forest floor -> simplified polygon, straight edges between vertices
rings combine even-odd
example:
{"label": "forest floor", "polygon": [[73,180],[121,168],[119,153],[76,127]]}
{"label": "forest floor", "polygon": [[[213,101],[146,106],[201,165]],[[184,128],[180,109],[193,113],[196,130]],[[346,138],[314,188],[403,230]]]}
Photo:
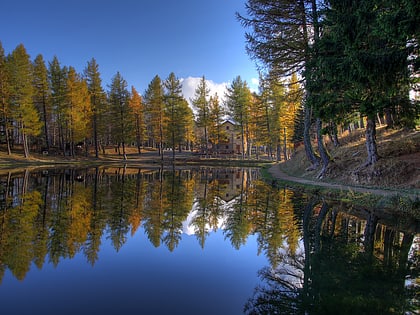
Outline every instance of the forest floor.
{"label": "forest floor", "polygon": [[340,146],[336,148],[330,143],[326,143],[332,160],[323,179],[318,179],[319,170],[307,171],[309,164],[306,158],[304,148],[299,148],[293,157],[288,161],[272,165],[268,170],[272,177],[280,180],[299,183],[303,185],[312,185],[335,189],[365,193],[370,193],[389,196],[395,194],[402,194],[420,198],[420,131],[388,130],[384,128],[379,128],[377,134],[378,153],[380,157],[375,166],[362,167],[367,157],[363,131],[356,131],[351,134],[345,134],[340,139]]}

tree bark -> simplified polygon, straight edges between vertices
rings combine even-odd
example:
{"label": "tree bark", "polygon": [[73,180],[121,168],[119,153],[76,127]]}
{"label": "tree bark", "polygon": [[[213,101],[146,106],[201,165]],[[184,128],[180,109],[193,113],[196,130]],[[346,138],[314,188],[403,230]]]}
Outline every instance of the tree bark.
{"label": "tree bark", "polygon": [[324,176],[330,161],[330,158],[326,148],[323,140],[322,129],[322,120],[319,118],[316,119],[317,138],[318,150],[321,158],[322,164],[322,168],[319,174],[318,173],[318,178],[322,178]]}
{"label": "tree bark", "polygon": [[367,160],[364,166],[373,165],[377,162],[379,157],[378,158],[376,139],[376,128],[375,119],[371,117],[368,117],[367,120],[365,136],[366,136],[367,159]]}
{"label": "tree bark", "polygon": [[305,111],[304,124],[304,131],[303,135],[304,139],[304,144],[306,155],[311,165],[307,170],[314,170],[318,168],[320,163],[319,158],[315,155],[311,142],[310,136],[311,116],[311,110],[306,104],[304,110]]}

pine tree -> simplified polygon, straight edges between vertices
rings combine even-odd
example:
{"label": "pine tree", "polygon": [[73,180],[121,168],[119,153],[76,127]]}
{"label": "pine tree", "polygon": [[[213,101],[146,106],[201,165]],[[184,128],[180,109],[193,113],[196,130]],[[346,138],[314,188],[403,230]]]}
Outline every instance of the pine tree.
{"label": "pine tree", "polygon": [[66,101],[69,107],[68,118],[69,116],[68,125],[68,130],[70,146],[70,153],[73,157],[75,154],[75,145],[82,142],[86,149],[86,140],[91,134],[91,123],[92,110],[90,104],[90,97],[86,81],[77,73],[73,67],[70,66],[66,85],[67,87],[67,96]]}
{"label": "pine tree", "polygon": [[1,129],[2,127],[0,137],[5,140],[7,147],[7,152],[10,156],[11,152],[11,143],[9,133],[11,114],[11,110],[9,101],[10,93],[10,78],[8,70],[6,56],[2,45],[0,41],[0,105],[1,117],[0,115]]}
{"label": "pine tree", "polygon": [[238,123],[241,135],[242,148],[241,149],[242,159],[244,159],[246,152],[249,155],[250,146],[245,144],[245,139],[249,140],[248,131],[248,125],[250,116],[251,97],[251,93],[246,82],[247,81],[242,81],[241,77],[237,76],[232,82],[225,95],[226,97],[226,106],[229,111],[229,113],[235,121],[237,123]]}
{"label": "pine tree", "polygon": [[48,152],[50,148],[50,140],[49,136],[50,130],[49,126],[51,121],[51,101],[50,103],[51,94],[48,79],[48,71],[44,61],[43,57],[40,53],[35,59],[33,63],[34,79],[33,86],[34,84],[34,103],[37,109],[40,114],[41,120],[43,124],[43,130],[44,146]]}
{"label": "pine tree", "polygon": [[[196,118],[197,126],[204,131],[204,137],[201,141],[201,147],[205,148],[206,158],[208,155],[208,144],[209,140],[208,135],[208,130],[210,123],[210,116],[209,103],[208,99],[210,91],[207,86],[206,80],[204,76],[201,79],[199,84],[195,90],[194,98],[191,101],[196,110]],[[204,141],[204,146],[202,145]]]}
{"label": "pine tree", "polygon": [[225,112],[224,108],[221,106],[219,98],[216,92],[214,95],[210,97],[209,102],[209,118],[210,122],[209,131],[209,140],[213,145],[216,149],[216,154],[219,154],[221,140],[222,141],[226,136],[223,129],[222,131],[222,125]]}
{"label": "pine tree", "polygon": [[99,134],[103,127],[101,124],[105,107],[105,95],[104,91],[102,87],[102,82],[99,70],[99,66],[93,57],[88,63],[85,69],[84,74],[88,87],[92,109],[92,123],[93,139],[95,150],[95,157],[98,158],[99,156]]}
{"label": "pine tree", "polygon": [[[238,14],[237,17],[245,28],[252,28],[252,32],[246,33],[247,53],[258,62],[262,62],[259,66],[261,70],[265,70],[276,80],[287,77],[294,73],[302,74],[306,80],[310,75],[310,70],[307,63],[310,59],[310,46],[318,37],[318,14],[316,4],[316,0],[312,0],[307,2],[303,0],[284,0],[280,1],[272,0],[247,0],[246,7],[249,18]],[[310,135],[311,117],[312,112],[309,104],[305,104],[304,135],[304,140],[306,155],[313,169],[317,168],[319,164],[319,159],[315,154],[312,147]]]}
{"label": "pine tree", "polygon": [[132,128],[130,116],[129,97],[129,93],[127,89],[127,83],[118,71],[112,79],[109,95],[110,117],[112,117],[111,123],[112,129],[112,136],[118,147],[122,146],[124,160],[126,160],[126,145],[127,141],[132,133]]}
{"label": "pine tree", "polygon": [[175,75],[172,71],[164,82],[165,93],[164,97],[165,101],[165,130],[166,138],[168,146],[172,148],[173,160],[175,160],[175,156],[176,146],[181,143],[185,135],[185,128],[184,111],[183,105],[185,104],[185,100],[182,94],[182,86],[179,79]]}
{"label": "pine tree", "polygon": [[163,149],[165,121],[164,118],[164,94],[162,82],[159,76],[157,74],[150,83],[144,95],[144,98],[146,106],[146,110],[147,114],[146,117],[148,128],[148,133],[149,139],[153,144],[157,144],[159,149],[158,153],[163,160]]}
{"label": "pine tree", "polygon": [[143,145],[145,134],[146,129],[145,120],[144,105],[140,94],[136,90],[132,85],[131,92],[131,96],[129,101],[129,105],[131,109],[131,116],[134,122],[133,123],[135,127],[136,141],[139,155],[141,153],[141,145]]}
{"label": "pine tree", "polygon": [[34,90],[33,85],[33,74],[32,64],[24,46],[20,43],[7,59],[7,62],[9,70],[11,86],[10,100],[11,110],[11,116],[15,122],[21,137],[24,151],[25,158],[29,158],[29,137],[39,135],[41,131],[41,124],[39,119],[39,115],[33,103]]}
{"label": "pine tree", "polygon": [[55,146],[58,140],[59,147],[65,155],[66,138],[66,131],[68,120],[68,105],[66,101],[67,87],[66,85],[67,81],[67,74],[68,70],[67,67],[61,67],[60,63],[57,57],[55,55],[53,59],[49,64],[49,80],[51,92],[51,98],[53,118],[54,124],[53,128],[57,131],[52,133],[58,134],[58,139],[53,138],[52,141]]}

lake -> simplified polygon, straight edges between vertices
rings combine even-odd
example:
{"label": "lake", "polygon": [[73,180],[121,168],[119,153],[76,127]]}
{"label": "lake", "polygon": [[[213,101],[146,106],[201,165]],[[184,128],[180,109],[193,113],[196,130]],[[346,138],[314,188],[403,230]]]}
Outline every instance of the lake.
{"label": "lake", "polygon": [[405,217],[400,217],[369,207],[354,206],[351,202],[330,200],[321,194],[309,195],[286,188],[273,187],[261,180],[258,168],[220,168],[202,167],[183,169],[144,168],[105,166],[93,168],[46,168],[3,171],[0,176],[0,314],[9,314],[291,314],[418,314],[420,307],[420,246],[419,221]]}

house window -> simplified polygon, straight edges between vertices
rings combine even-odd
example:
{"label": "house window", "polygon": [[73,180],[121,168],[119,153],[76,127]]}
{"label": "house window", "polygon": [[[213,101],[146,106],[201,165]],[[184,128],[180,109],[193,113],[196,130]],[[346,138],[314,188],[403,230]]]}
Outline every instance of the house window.
{"label": "house window", "polygon": [[229,126],[226,126],[226,130],[229,130]]}

